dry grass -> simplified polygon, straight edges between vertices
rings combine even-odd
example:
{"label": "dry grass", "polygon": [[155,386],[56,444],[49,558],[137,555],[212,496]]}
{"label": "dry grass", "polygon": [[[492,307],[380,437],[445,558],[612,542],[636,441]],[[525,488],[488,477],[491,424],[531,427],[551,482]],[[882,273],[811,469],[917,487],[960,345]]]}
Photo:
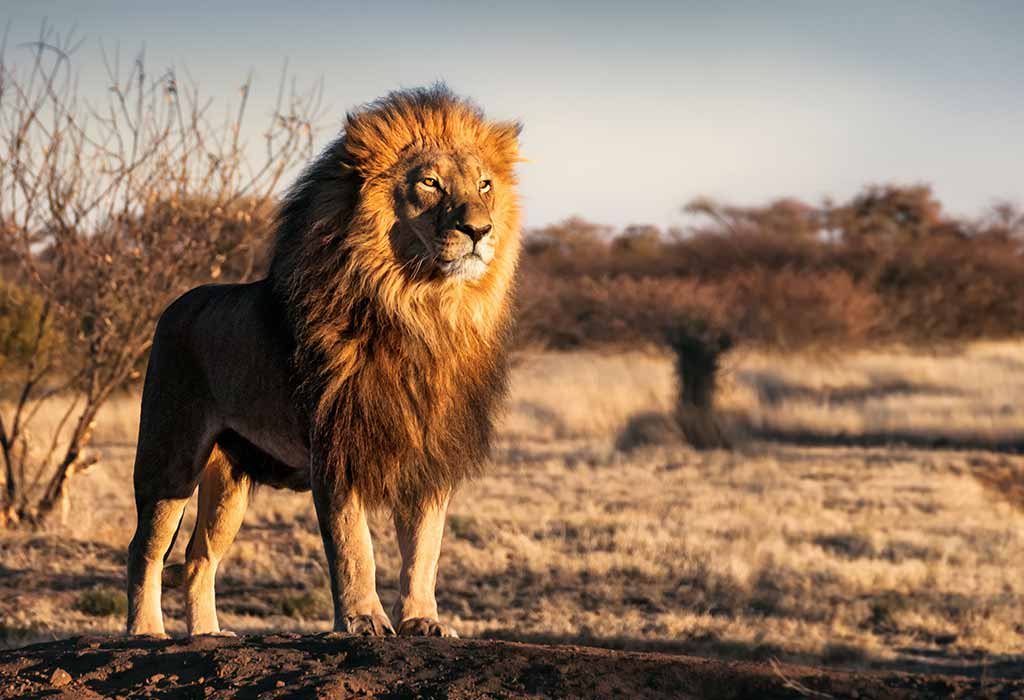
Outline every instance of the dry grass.
{"label": "dry grass", "polygon": [[976,343],[955,352],[927,355],[896,351],[853,354],[840,360],[823,358],[782,361],[777,356],[749,353],[733,358],[732,381],[728,383],[724,404],[739,415],[756,432],[785,436],[872,442],[895,442],[1006,446],[1024,443],[1024,405],[1018,398],[1024,395],[1024,342]]}
{"label": "dry grass", "polygon": [[[541,354],[525,357],[517,368],[493,468],[487,477],[466,486],[454,500],[439,583],[440,608],[465,635],[566,641],[758,658],[772,657],[827,663],[969,670],[1018,655],[1024,646],[1024,515],[987,493],[970,474],[978,470],[1021,474],[1024,459],[1007,453],[883,447],[817,447],[746,441],[736,452],[699,452],[671,444],[623,453],[615,449],[616,436],[634,413],[667,410],[673,402],[670,360],[650,355]],[[1024,433],[1024,413],[1011,397],[1023,395],[1024,348],[1019,344],[986,344],[945,356],[918,356],[894,352],[859,355],[836,362],[749,354],[732,359],[722,405],[749,429],[823,436],[870,434],[948,436],[971,442],[1020,440]],[[123,585],[124,549],[134,528],[129,476],[137,401],[128,396],[114,403],[97,436],[106,461],[79,481],[68,523],[58,532],[0,536],[0,641],[9,644],[91,631],[118,633],[122,619],[82,612],[83,589],[117,589]],[[320,541],[309,496],[260,489],[217,585],[223,626],[239,631],[326,630],[330,615]],[[396,592],[397,550],[383,516],[375,524],[382,596],[388,606]],[[183,633],[180,594],[171,592],[165,602],[171,633]],[[173,558],[181,557],[183,535]]]}

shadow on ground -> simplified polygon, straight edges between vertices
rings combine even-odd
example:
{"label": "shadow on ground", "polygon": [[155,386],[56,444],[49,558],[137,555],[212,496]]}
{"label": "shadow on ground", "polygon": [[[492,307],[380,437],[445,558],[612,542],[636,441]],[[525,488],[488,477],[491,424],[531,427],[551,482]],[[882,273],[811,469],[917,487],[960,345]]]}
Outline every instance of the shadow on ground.
{"label": "shadow on ground", "polygon": [[[751,644],[733,640],[713,639],[709,637],[687,640],[657,640],[620,637],[612,638],[548,635],[524,635],[513,630],[495,630],[483,636],[488,639],[543,645],[581,645],[618,651],[719,657],[744,661],[767,662],[780,659],[796,663],[808,663],[783,647],[769,644]],[[896,661],[871,657],[858,648],[837,646],[824,655],[826,664],[839,670],[852,663],[858,670],[889,671],[918,674],[958,676],[979,679],[1024,681],[1024,656],[994,658],[980,655],[972,658],[931,648],[901,648],[902,659]]]}

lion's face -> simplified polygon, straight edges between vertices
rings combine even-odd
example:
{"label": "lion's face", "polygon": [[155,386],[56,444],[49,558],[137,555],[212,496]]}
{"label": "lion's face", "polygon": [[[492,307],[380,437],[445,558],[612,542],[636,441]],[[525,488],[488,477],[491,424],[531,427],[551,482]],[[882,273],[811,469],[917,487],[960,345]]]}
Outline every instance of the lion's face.
{"label": "lion's face", "polygon": [[396,168],[393,191],[397,224],[392,233],[392,244],[402,263],[420,269],[437,273],[453,281],[476,281],[484,276],[494,259],[501,232],[495,226],[493,214],[502,183],[489,171],[482,157],[470,151],[455,151],[445,152],[429,150],[412,154]]}

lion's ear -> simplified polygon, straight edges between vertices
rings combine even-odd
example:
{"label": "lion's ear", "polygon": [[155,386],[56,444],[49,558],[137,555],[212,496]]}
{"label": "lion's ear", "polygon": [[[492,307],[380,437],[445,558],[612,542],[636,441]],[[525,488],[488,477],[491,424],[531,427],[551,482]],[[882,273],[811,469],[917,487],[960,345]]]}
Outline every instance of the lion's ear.
{"label": "lion's ear", "polygon": [[492,162],[504,170],[511,171],[515,164],[520,160],[518,152],[518,140],[523,126],[518,122],[511,121],[494,123],[490,126],[488,142]]}

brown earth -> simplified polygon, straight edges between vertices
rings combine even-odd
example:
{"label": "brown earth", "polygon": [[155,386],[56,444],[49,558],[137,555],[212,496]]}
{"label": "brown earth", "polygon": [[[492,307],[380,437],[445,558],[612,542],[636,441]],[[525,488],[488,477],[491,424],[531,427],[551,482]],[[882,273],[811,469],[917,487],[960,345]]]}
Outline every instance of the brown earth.
{"label": "brown earth", "polygon": [[134,698],[214,699],[223,698],[385,698],[392,700],[423,698],[477,699],[482,698],[636,698],[723,699],[842,698],[878,699],[921,698],[1024,698],[1024,680],[997,678],[998,672],[974,678],[890,673],[829,671],[800,666],[714,660],[666,654],[626,652],[575,646],[548,646],[495,641],[416,639],[368,639],[329,634],[310,636],[281,634],[235,638],[203,637],[190,640],[151,640],[81,637],[0,652],[0,698],[61,698],[65,699]]}

